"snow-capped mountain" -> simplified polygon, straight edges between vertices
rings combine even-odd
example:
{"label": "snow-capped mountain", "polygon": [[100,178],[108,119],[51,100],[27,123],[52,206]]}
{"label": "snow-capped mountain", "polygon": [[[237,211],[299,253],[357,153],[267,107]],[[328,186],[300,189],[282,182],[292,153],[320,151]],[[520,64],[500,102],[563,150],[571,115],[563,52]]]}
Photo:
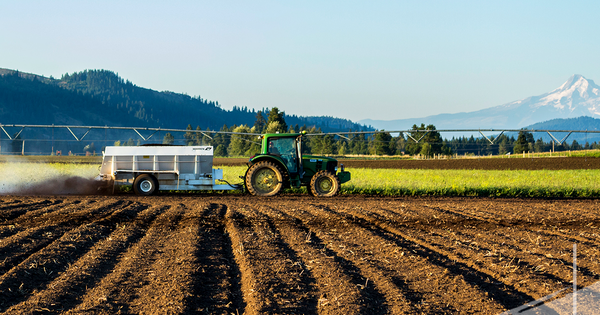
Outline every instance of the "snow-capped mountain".
{"label": "snow-capped mountain", "polygon": [[572,118],[586,116],[600,118],[600,86],[580,75],[576,74],[572,76],[558,88],[548,93],[477,111],[463,113],[434,115],[422,118],[404,119],[389,121],[363,119],[359,123],[372,126],[378,129],[393,130],[402,130],[409,129],[414,124],[433,124],[439,129],[474,129],[478,128],[485,129],[517,129],[541,122],[559,118]]}

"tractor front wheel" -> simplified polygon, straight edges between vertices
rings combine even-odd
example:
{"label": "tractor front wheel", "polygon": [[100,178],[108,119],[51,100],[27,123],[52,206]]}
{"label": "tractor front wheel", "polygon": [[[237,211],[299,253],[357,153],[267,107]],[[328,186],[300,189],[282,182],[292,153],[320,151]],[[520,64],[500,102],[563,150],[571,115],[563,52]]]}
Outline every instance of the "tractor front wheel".
{"label": "tractor front wheel", "polygon": [[283,176],[281,171],[278,166],[271,162],[267,161],[262,161],[251,166],[248,170],[245,177],[245,182],[247,190],[253,195],[260,196],[273,196],[278,194],[281,190],[283,186]]}
{"label": "tractor front wheel", "polygon": [[314,196],[321,197],[330,197],[334,196],[339,192],[340,186],[340,182],[337,176],[331,172],[325,171],[318,171],[311,179],[309,190],[310,194]]}

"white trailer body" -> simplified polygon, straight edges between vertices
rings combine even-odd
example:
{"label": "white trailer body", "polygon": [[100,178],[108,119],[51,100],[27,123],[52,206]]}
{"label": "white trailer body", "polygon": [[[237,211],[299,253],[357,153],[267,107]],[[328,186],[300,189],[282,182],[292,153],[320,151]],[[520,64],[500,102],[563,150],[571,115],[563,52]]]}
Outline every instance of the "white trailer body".
{"label": "white trailer body", "polygon": [[154,179],[157,186],[153,188],[151,194],[155,190],[232,190],[242,188],[234,185],[224,184],[217,184],[218,180],[223,180],[223,169],[213,169],[213,146],[108,146],[103,153],[103,160],[100,171],[99,179],[110,182],[114,185],[136,185],[136,179],[143,177],[147,179],[151,177],[150,185]]}

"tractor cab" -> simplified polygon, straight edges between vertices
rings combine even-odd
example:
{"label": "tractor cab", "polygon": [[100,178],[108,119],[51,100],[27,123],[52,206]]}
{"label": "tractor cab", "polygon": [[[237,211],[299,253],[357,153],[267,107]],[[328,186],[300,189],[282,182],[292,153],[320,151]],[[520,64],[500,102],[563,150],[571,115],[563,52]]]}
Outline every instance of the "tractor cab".
{"label": "tractor cab", "polygon": [[282,188],[296,188],[305,186],[311,195],[328,197],[338,194],[341,183],[350,181],[350,173],[345,171],[342,164],[341,169],[338,173],[337,160],[333,158],[307,155],[302,156],[302,139],[306,132],[289,134],[265,134],[261,136],[262,146],[260,154],[253,156],[249,162],[249,167],[244,178],[245,187],[252,195],[267,196],[277,195]]}
{"label": "tractor cab", "polygon": [[265,137],[267,143],[266,147],[263,143],[263,149],[266,149],[265,154],[280,158],[290,174],[297,174],[302,172],[302,165],[299,158],[301,155],[301,136],[294,137],[284,136],[280,137],[274,136],[269,137]]}

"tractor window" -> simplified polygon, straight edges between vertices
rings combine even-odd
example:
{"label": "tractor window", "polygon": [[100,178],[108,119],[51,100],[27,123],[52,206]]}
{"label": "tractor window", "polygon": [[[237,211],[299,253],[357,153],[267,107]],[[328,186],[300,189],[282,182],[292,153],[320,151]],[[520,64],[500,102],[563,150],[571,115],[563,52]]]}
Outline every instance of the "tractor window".
{"label": "tractor window", "polygon": [[296,173],[298,170],[298,161],[296,145],[296,138],[273,138],[269,139],[268,154],[280,156],[286,165],[290,173]]}

